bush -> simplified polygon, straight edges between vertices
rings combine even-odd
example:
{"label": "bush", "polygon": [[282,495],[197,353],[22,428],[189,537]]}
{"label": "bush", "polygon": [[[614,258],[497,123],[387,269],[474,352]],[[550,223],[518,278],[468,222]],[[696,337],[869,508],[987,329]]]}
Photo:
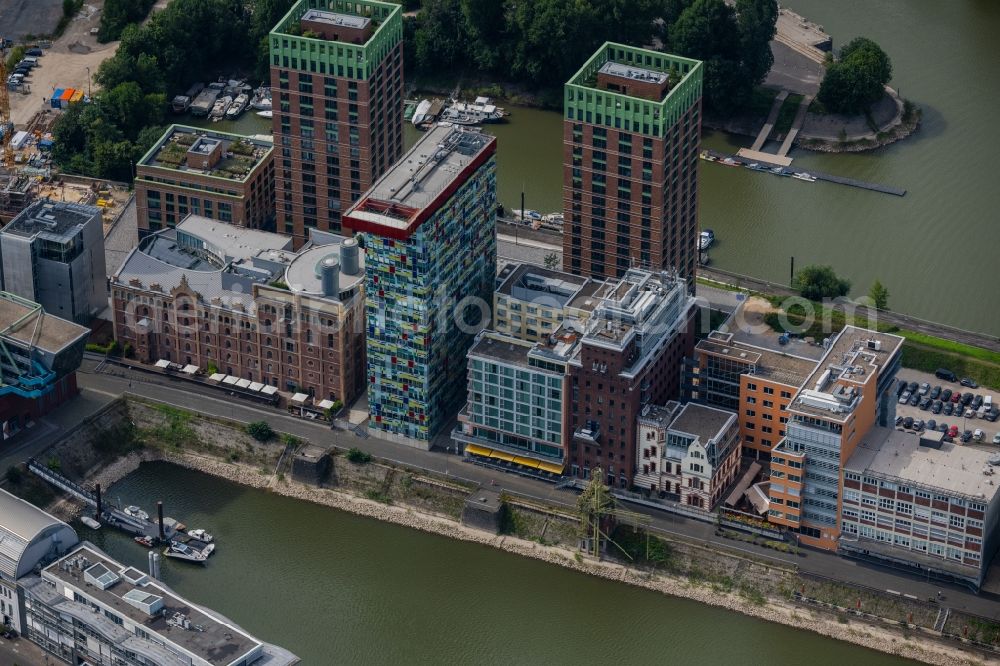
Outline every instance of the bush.
{"label": "bush", "polygon": [[355,447],[349,450],[346,456],[349,461],[356,464],[366,464],[371,462],[374,458],[370,454]]}
{"label": "bush", "polygon": [[9,483],[16,485],[20,483],[23,477],[23,472],[19,467],[15,465],[11,465],[7,470],[6,474],[6,478]]}
{"label": "bush", "polygon": [[209,361],[206,366],[206,371],[210,376],[219,373],[218,366],[214,362]]}
{"label": "bush", "polygon": [[47,461],[46,465],[51,471],[56,472],[61,471],[61,463],[58,457],[52,456]]}
{"label": "bush", "polygon": [[258,441],[265,442],[273,438],[276,435],[270,425],[265,421],[261,420],[261,421],[252,422],[246,426],[246,432],[252,437]]}
{"label": "bush", "polygon": [[850,289],[851,284],[849,280],[838,277],[830,266],[816,265],[811,265],[805,267],[796,273],[792,286],[798,289],[803,297],[810,300],[818,301],[824,298],[832,298],[842,296],[846,296]]}

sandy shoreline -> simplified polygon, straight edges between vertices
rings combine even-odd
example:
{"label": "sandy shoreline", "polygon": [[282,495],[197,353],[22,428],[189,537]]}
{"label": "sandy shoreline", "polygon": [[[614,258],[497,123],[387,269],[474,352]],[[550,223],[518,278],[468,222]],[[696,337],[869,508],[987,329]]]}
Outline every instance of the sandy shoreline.
{"label": "sandy shoreline", "polygon": [[[828,613],[793,604],[783,599],[769,598],[766,605],[758,605],[733,592],[724,592],[661,573],[650,574],[618,564],[580,556],[570,549],[543,545],[507,535],[497,536],[461,525],[452,519],[421,512],[411,508],[385,504],[333,490],[313,488],[296,483],[274,482],[273,477],[248,466],[223,462],[209,457],[147,450],[121,459],[92,476],[90,480],[106,487],[136,470],[143,461],[161,460],[222,478],[248,487],[271,490],[286,496],[312,502],[355,514],[448,537],[495,548],[521,556],[533,558],[585,573],[738,612],[755,618],[809,631],[871,649],[929,663],[943,665],[1000,663],[996,660],[942,642],[913,629],[906,631],[852,619],[836,618]],[[66,506],[60,506],[60,513],[69,518]]]}

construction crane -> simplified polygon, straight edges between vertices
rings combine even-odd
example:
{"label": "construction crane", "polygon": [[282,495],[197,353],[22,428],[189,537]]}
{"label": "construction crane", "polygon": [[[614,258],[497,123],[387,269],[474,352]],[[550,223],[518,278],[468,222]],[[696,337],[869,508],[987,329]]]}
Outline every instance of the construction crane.
{"label": "construction crane", "polygon": [[7,49],[0,46],[0,165],[5,169],[13,168],[14,162],[13,148],[11,144],[14,132],[14,124],[11,118],[10,106],[7,82],[8,81],[6,63]]}

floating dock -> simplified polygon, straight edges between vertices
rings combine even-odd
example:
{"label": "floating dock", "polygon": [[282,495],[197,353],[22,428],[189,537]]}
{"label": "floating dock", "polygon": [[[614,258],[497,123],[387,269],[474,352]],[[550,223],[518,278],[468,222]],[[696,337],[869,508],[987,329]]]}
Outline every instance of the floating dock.
{"label": "floating dock", "polygon": [[[809,170],[807,173],[819,180],[891,195],[902,196],[906,195],[906,190],[892,186],[833,175],[821,172]],[[740,155],[731,155],[708,149],[703,149],[702,153],[714,159],[710,161],[721,161],[725,159],[729,159],[744,167],[754,162],[770,167],[778,167],[787,168],[785,164],[766,160],[767,153],[758,153],[762,156],[751,161]]]}

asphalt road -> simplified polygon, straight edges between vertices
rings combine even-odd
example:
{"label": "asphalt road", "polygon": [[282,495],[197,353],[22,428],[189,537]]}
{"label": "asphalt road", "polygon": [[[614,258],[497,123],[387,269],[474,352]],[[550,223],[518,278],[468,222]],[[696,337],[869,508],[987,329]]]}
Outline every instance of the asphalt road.
{"label": "asphalt road", "polygon": [[[372,437],[363,438],[348,432],[333,430],[322,424],[292,416],[281,410],[244,403],[230,397],[223,390],[141,371],[124,371],[125,376],[93,372],[95,362],[87,359],[79,376],[79,384],[84,391],[84,399],[94,405],[127,392],[197,412],[246,423],[264,418],[277,430],[295,435],[319,444],[360,448],[389,461],[400,463],[565,507],[575,507],[576,492],[569,489],[556,489],[552,483],[486,468],[466,462],[461,457],[438,450],[428,452]],[[881,590],[889,589],[925,600],[943,590],[949,607],[1000,620],[1000,605],[992,598],[971,593],[966,589],[926,581],[902,572],[842,558],[833,554],[805,549],[806,556],[796,556],[715,537],[714,526],[637,504],[629,504],[629,509],[650,516],[652,529],[663,534],[694,540],[783,562],[806,572],[850,582]]]}

